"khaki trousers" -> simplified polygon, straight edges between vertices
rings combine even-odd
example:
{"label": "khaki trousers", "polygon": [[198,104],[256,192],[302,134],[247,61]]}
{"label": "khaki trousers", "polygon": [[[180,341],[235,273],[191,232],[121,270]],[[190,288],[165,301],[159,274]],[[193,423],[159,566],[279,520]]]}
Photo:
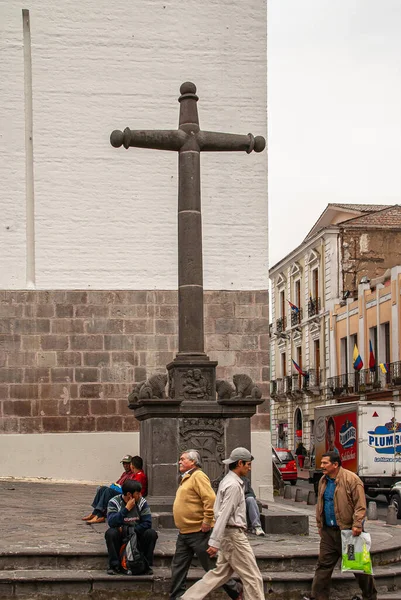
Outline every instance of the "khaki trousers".
{"label": "khaki trousers", "polygon": [[207,596],[210,592],[226,583],[232,576],[235,571],[241,579],[243,586],[243,596],[244,600],[265,600],[263,588],[263,580],[256,562],[255,556],[244,531],[236,528],[226,528],[219,551],[215,569],[208,572],[182,596],[182,600],[201,600]]}

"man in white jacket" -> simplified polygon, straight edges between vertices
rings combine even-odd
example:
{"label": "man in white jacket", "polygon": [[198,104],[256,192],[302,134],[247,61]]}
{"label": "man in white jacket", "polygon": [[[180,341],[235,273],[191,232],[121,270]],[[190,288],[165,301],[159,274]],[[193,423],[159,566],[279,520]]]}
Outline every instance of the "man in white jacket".
{"label": "man in white jacket", "polygon": [[214,507],[214,513],[216,521],[214,529],[209,541],[208,554],[212,557],[218,553],[216,568],[207,573],[182,596],[182,600],[201,600],[218,587],[222,585],[231,578],[234,571],[238,574],[242,582],[244,597],[254,600],[264,600],[263,581],[253,552],[245,533],[247,526],[246,509],[243,476],[247,476],[251,468],[252,454],[245,448],[239,447],[232,451],[230,457],[222,462],[229,465],[229,471],[220,484]]}

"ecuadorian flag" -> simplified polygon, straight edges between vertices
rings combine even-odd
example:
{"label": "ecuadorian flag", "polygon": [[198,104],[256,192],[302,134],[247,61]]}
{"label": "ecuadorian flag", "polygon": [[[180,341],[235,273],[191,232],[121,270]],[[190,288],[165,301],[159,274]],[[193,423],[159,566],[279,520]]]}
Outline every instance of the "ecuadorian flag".
{"label": "ecuadorian flag", "polygon": [[363,362],[358,350],[356,343],[354,346],[353,357],[353,365],[354,369],[358,371],[362,369],[363,367]]}

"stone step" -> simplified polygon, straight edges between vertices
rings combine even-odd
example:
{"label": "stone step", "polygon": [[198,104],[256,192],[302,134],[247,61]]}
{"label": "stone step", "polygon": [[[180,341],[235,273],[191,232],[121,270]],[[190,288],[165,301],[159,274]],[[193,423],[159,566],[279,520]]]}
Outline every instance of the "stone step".
{"label": "stone step", "polygon": [[[168,599],[170,570],[156,567],[152,576],[108,576],[105,571],[87,570],[74,571],[68,570],[24,570],[0,572],[0,598],[34,598],[38,600],[46,600],[51,596],[60,600],[67,600],[88,596],[98,600],[151,599]],[[298,600],[304,594],[309,594],[314,571],[301,573],[288,572],[284,573],[263,572],[265,597],[271,600]],[[380,600],[394,600],[401,597],[401,565],[390,567],[379,567],[375,569],[375,576],[380,595]],[[345,574],[335,571],[332,580],[331,600],[349,600],[354,593],[358,593],[358,587],[352,574]],[[202,576],[203,570],[197,569],[189,571],[189,584]],[[209,597],[214,600],[221,600],[227,596],[222,592],[215,592]]]}
{"label": "stone step", "polygon": [[[76,552],[69,550],[58,549],[53,551],[30,550],[19,552],[0,553],[0,571],[48,570],[57,569],[65,571],[94,571],[106,569],[107,557],[106,549],[100,551]],[[276,542],[267,555],[265,548],[253,547],[260,570],[280,573],[291,571],[300,574],[306,570],[313,570],[317,560],[317,550],[305,550],[303,554],[286,552],[285,554],[280,551],[279,542]],[[373,566],[394,565],[401,562],[401,547],[394,546],[393,548],[387,548],[376,552],[372,551]],[[156,545],[154,560],[155,567],[169,569],[173,555],[172,552],[159,552]],[[195,557],[193,564],[195,568],[199,566]]]}
{"label": "stone step", "polygon": [[[50,570],[54,569],[74,571],[104,570],[107,562],[106,548],[102,545],[100,550],[66,550],[61,548],[51,549],[28,549],[23,551],[0,552],[0,571],[29,570]],[[253,548],[260,570],[270,572],[286,572],[290,571],[300,573],[313,569],[316,564],[318,553],[318,546],[306,548],[301,552],[295,545],[292,550],[280,548],[280,536],[275,537],[259,538],[252,536],[253,540]],[[373,566],[380,566],[401,563],[401,547],[395,543],[391,546],[372,551]],[[156,567],[169,569],[174,551],[174,544],[172,543],[167,546],[160,545],[160,549],[156,546],[154,561]],[[198,566],[196,558],[193,562],[194,567]],[[266,546],[265,540],[272,542]]]}

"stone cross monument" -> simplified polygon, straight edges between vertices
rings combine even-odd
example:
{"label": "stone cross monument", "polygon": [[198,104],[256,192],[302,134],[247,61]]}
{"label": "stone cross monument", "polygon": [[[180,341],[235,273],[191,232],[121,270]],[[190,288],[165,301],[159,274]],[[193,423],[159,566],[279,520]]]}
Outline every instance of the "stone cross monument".
{"label": "stone cross monument", "polygon": [[223,472],[221,460],[226,452],[236,446],[250,446],[250,417],[256,412],[256,405],[262,403],[260,391],[245,374],[234,377],[235,389],[227,382],[222,382],[216,403],[216,362],[210,361],[204,350],[202,240],[200,166],[200,152],[238,151],[261,152],[265,147],[265,138],[258,136],[202,131],[199,126],[196,87],[192,82],[181,84],[179,128],[175,130],[135,130],[113,131],[110,140],[113,147],[136,147],[174,151],[179,153],[178,213],[178,290],[179,344],[177,357],[168,366],[169,397],[165,398],[166,381],[161,374],[138,384],[130,396],[130,405],[141,422],[140,437],[141,454],[144,459],[150,482],[149,489],[151,506],[156,511],[170,508],[175,492],[178,456],[181,450],[192,446],[200,449],[204,468],[213,481]]}

